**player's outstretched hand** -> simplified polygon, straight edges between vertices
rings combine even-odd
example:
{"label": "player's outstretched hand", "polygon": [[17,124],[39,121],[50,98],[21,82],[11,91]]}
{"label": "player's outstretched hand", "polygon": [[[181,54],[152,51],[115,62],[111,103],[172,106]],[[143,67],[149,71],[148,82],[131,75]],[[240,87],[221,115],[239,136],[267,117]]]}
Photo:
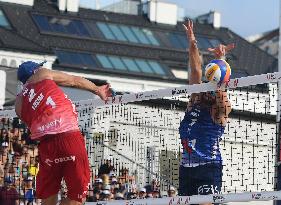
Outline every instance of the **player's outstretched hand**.
{"label": "player's outstretched hand", "polygon": [[190,20],[189,20],[184,24],[183,25],[183,26],[185,30],[188,40],[191,42],[196,40],[194,35],[193,28],[193,22]]}
{"label": "player's outstretched hand", "polygon": [[208,51],[212,52],[217,59],[218,57],[218,59],[226,55],[226,53],[227,53],[235,47],[235,45],[236,44],[232,43],[227,45],[226,46],[222,44],[219,44],[217,47],[213,48],[208,48]]}
{"label": "player's outstretched hand", "polygon": [[106,85],[99,86],[95,94],[99,96],[101,99],[105,101],[106,100],[108,100],[108,97],[112,97],[112,92],[110,88],[110,84],[106,84]]}

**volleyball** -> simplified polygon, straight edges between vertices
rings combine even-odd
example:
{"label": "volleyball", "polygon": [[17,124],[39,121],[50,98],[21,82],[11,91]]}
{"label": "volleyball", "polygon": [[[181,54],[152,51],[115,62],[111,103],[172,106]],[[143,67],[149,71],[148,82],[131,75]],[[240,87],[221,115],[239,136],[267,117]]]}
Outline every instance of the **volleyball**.
{"label": "volleyball", "polygon": [[230,80],[231,73],[231,69],[229,65],[225,60],[220,59],[216,59],[211,61],[210,62],[205,68],[205,76],[208,81],[213,82],[220,84],[227,82]]}

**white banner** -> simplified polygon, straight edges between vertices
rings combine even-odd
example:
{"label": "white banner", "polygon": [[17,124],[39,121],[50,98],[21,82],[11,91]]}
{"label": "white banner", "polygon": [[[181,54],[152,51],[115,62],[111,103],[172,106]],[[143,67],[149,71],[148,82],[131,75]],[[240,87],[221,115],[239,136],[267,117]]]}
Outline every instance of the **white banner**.
{"label": "white banner", "polygon": [[240,202],[256,201],[260,201],[281,200],[281,191],[272,191],[270,192],[252,192],[232,194],[228,194],[206,195],[183,196],[174,197],[158,198],[145,199],[141,200],[140,199],[132,200],[123,200],[109,201],[93,202],[89,202],[85,205],[181,205],[194,204],[217,203]]}

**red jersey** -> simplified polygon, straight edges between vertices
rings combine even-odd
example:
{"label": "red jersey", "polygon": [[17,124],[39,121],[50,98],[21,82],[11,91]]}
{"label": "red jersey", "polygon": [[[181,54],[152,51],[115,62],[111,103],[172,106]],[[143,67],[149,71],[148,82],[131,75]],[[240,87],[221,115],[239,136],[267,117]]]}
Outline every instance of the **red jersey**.
{"label": "red jersey", "polygon": [[56,84],[53,80],[46,79],[36,83],[27,83],[23,89],[19,96],[22,96],[22,107],[21,116],[22,120],[26,123],[30,130],[32,139],[39,139],[43,136],[49,134],[56,134],[79,129],[78,124],[77,114],[74,106],[64,93]]}

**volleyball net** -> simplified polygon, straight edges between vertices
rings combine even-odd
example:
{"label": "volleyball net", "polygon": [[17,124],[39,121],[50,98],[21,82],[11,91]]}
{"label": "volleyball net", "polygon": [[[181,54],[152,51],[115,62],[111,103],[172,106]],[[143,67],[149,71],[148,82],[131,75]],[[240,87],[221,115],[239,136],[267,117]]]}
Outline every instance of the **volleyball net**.
{"label": "volleyball net", "polygon": [[[116,178],[119,188],[128,195],[138,194],[140,189],[154,182],[153,186],[163,198],[126,201],[86,202],[90,204],[171,204],[212,203],[222,203],[240,201],[271,200],[280,200],[280,192],[276,192],[276,166],[279,159],[277,148],[279,141],[278,131],[279,121],[275,119],[280,110],[278,100],[279,91],[278,82],[281,78],[281,72],[273,73],[234,79],[219,89],[228,89],[228,97],[232,106],[232,111],[220,144],[223,161],[223,169],[222,194],[218,195],[173,197],[174,198],[164,197],[171,186],[178,188],[179,184],[179,168],[182,150],[178,130],[180,123],[184,116],[186,106],[191,94],[217,90],[218,86],[212,83],[207,83],[177,87],[137,93],[118,95],[105,102],[97,99],[93,100],[86,100],[75,102],[79,117],[79,125],[86,139],[86,146],[91,167],[91,184],[88,196],[93,196],[98,173],[102,164],[109,160],[114,170],[109,175],[108,179],[102,178],[104,185],[111,184],[112,178]],[[2,121],[2,130],[7,130],[12,137],[9,140],[10,144],[15,143],[18,147],[29,146],[25,140],[27,129],[16,117],[14,110],[2,110],[0,114]],[[31,164],[19,171],[13,164],[10,172],[4,170],[2,181],[7,176],[13,176],[15,184],[22,189],[21,179],[29,175]],[[34,157],[36,157],[36,142],[33,146]],[[15,153],[14,146],[10,145],[11,152]],[[114,199],[114,196],[103,200],[109,200]],[[21,139],[22,144],[15,141]],[[154,197],[152,192],[150,197]]]}

